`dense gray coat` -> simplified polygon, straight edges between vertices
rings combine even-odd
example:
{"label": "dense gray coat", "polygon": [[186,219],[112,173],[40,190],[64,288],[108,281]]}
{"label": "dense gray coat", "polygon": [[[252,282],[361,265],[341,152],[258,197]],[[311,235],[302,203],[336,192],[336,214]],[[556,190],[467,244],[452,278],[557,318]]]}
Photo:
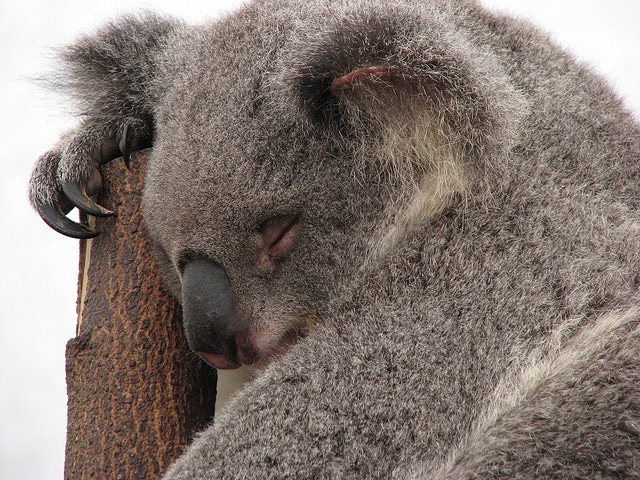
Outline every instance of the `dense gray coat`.
{"label": "dense gray coat", "polygon": [[[262,0],[216,22],[195,27],[152,16],[122,18],[65,50],[65,82],[80,105],[83,123],[38,161],[32,181],[31,200],[51,224],[52,210],[70,208],[61,185],[82,185],[91,193],[99,189],[98,162],[119,155],[118,140],[127,124],[132,148],[154,145],[144,198],[145,215],[166,280],[179,298],[190,298],[180,277],[194,258],[214,262],[228,274],[234,309],[233,352],[224,354],[230,362],[270,363],[168,472],[166,479],[309,478],[640,478],[640,315],[638,311],[640,262],[640,128],[605,82],[527,23],[489,13],[471,1]],[[269,244],[269,231],[284,220],[300,226],[285,245]],[[298,340],[279,360],[277,349]]]}

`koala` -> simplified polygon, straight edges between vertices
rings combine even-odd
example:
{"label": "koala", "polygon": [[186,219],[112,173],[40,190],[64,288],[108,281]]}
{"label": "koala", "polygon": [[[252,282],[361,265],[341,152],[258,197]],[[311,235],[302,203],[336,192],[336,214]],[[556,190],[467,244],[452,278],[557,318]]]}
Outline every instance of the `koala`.
{"label": "koala", "polygon": [[73,206],[93,216],[113,213],[89,198],[101,189],[100,164],[151,146],[143,200],[145,219],[166,284],[183,305],[185,331],[191,348],[218,370],[253,365],[260,371],[169,470],[165,479],[319,478],[639,478],[640,470],[640,127],[605,81],[527,22],[487,11],[473,0],[256,0],[224,18],[197,27],[153,14],[124,16],[63,50],[57,83],[77,102],[81,123],[38,161],[31,180],[30,200],[46,222],[61,233],[84,239],[99,233],[64,216]]}

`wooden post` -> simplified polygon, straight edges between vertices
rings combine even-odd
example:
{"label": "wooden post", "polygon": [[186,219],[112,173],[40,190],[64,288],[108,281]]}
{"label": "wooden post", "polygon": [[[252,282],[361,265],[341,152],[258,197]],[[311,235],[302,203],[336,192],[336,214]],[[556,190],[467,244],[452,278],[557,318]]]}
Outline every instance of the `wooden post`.
{"label": "wooden post", "polygon": [[157,479],[181,452],[195,432],[213,419],[216,382],[215,370],[203,363],[188,349],[183,332],[180,307],[168,293],[160,279],[142,217],[140,203],[147,155],[143,153],[132,157],[130,171],[120,158],[103,167],[104,189],[98,202],[117,213],[113,217],[91,220],[102,235],[81,244],[77,336],[67,343],[68,422],[65,469],[65,480],[94,479]]}

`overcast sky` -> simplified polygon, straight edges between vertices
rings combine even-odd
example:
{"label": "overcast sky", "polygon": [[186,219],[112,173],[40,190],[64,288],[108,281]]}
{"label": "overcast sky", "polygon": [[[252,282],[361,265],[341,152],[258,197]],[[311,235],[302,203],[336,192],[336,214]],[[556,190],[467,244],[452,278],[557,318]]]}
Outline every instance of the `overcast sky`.
{"label": "overcast sky", "polygon": [[[239,0],[180,1],[170,0],[141,2],[132,0],[0,0],[0,299],[3,304],[0,315],[0,478],[7,480],[62,479],[66,414],[66,398],[64,372],[64,353],[66,341],[75,334],[75,307],[78,242],[58,235],[45,226],[29,208],[26,199],[26,185],[34,161],[56,141],[60,133],[74,124],[66,115],[65,104],[50,93],[40,90],[29,80],[53,69],[49,61],[52,47],[67,43],[80,33],[89,31],[118,12],[149,8],[177,15],[192,22],[198,22],[239,5]],[[608,77],[640,118],[640,2],[634,0],[483,0],[486,5],[511,11],[531,19],[553,33],[557,40]]]}

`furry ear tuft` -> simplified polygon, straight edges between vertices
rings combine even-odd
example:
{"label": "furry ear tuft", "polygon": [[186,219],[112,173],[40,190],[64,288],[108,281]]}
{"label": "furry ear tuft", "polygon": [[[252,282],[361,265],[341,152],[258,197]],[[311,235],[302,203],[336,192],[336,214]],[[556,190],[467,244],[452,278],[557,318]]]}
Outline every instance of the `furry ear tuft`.
{"label": "furry ear tuft", "polygon": [[[426,15],[422,6],[418,9],[385,5],[374,9],[348,8],[335,20],[299,39],[291,49],[292,57],[285,59],[279,82],[293,90],[303,113],[313,122],[340,137],[381,138],[392,132],[397,139],[398,127],[405,131],[399,135],[406,138],[406,129],[412,125],[420,131],[410,135],[413,140],[405,145],[411,146],[414,141],[437,136],[440,148],[454,147],[461,154],[482,164],[496,161],[506,150],[517,133],[517,125],[526,112],[526,101],[514,87],[496,55],[470,39],[449,33],[451,19],[446,11],[435,11]],[[432,133],[424,137],[425,128]]]}

